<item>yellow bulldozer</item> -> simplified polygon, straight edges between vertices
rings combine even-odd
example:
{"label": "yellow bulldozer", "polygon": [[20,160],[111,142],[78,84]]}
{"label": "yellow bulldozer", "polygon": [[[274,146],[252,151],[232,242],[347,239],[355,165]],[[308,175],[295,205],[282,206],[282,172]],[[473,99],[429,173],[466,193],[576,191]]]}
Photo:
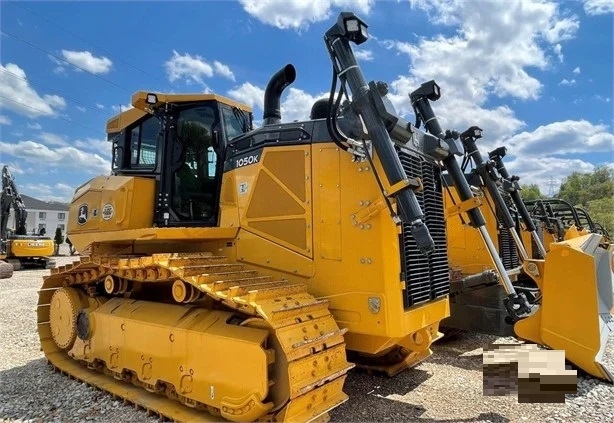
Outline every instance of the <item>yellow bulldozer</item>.
{"label": "yellow bulldozer", "polygon": [[[452,280],[451,285],[451,316],[440,323],[444,333],[452,333],[456,330],[466,330],[504,336],[514,336],[556,349],[564,350],[568,360],[590,375],[612,382],[614,371],[605,366],[603,358],[614,324],[611,313],[614,309],[612,275],[614,264],[612,257],[613,246],[606,231],[594,224],[586,212],[581,220],[578,209],[559,199],[524,201],[520,194],[519,178],[509,174],[502,160],[506,153],[506,147],[498,148],[488,153],[488,160],[484,159],[475,142],[482,137],[481,128],[475,127],[460,136],[465,149],[465,160],[460,168],[464,171],[472,161],[476,168],[464,174],[484,212],[487,231],[496,243],[495,247],[507,274],[515,289],[530,298],[530,302],[540,304],[540,308],[532,317],[516,322],[512,322],[504,304],[506,290],[498,283],[488,249],[476,247],[480,240],[470,222],[461,216],[448,219],[446,223]],[[460,206],[456,188],[445,186],[445,207],[453,212]],[[531,325],[531,319],[540,323]]]}
{"label": "yellow bulldozer", "polygon": [[[350,46],[368,41],[367,25],[352,12],[342,12],[323,37],[334,68],[330,96],[314,103],[309,120],[283,123],[279,105],[283,90],[296,79],[296,69],[289,63],[273,75],[265,90],[263,125],[255,129],[250,107],[216,94],[168,94],[139,91],[132,96],[133,108],[109,120],[106,126],[113,153],[111,176],[97,176],[75,189],[66,233],[82,255],[78,261],[53,269],[43,282],[38,299],[38,331],[45,356],[56,369],[159,414],[180,421],[327,421],[328,412],[348,400],[343,388],[347,373],[355,366],[382,371],[392,376],[425,360],[432,354],[431,345],[442,337],[438,324],[450,315],[450,280],[442,172],[449,174],[489,248],[493,244],[457,159],[462,147],[454,131],[442,132],[429,104],[440,97],[440,87],[431,80],[409,95],[420,119],[415,126],[396,115],[384,82],[366,82]],[[538,309],[532,317],[510,307],[512,315],[538,331],[542,323],[536,316],[552,319],[550,304],[544,311],[511,288],[509,302]],[[568,291],[545,294],[564,300]],[[495,250],[492,260],[502,266]],[[600,317],[594,313],[586,326]]]}
{"label": "yellow bulldozer", "polygon": [[[28,234],[26,225],[27,217],[27,209],[19,192],[14,178],[7,165],[2,167],[2,184],[0,196],[0,278],[6,278],[12,276],[12,270],[19,270],[25,267],[47,268],[55,266],[55,262],[51,257],[55,250],[55,243],[50,237],[46,236]],[[15,229],[9,229],[8,225],[11,208],[14,210]],[[7,263],[11,265],[10,269]]]}

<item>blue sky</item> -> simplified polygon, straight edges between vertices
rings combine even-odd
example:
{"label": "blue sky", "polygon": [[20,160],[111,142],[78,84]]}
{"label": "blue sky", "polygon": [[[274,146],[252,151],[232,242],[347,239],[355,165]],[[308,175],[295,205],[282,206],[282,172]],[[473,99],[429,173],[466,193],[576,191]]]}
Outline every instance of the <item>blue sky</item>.
{"label": "blue sky", "polygon": [[609,0],[561,1],[412,0],[384,1],[360,0],[244,0],[238,1],[30,2],[1,1],[0,72],[0,163],[9,165],[22,192],[41,199],[69,201],[76,186],[99,174],[109,173],[110,143],[105,142],[105,121],[129,104],[131,93],[140,90],[183,92],[213,91],[245,102],[255,107],[255,118],[260,121],[263,90],[271,74],[287,63],[295,64],[298,78],[282,97],[283,120],[307,118],[312,102],[328,93],[332,69],[322,38],[341,10],[353,10],[369,24],[372,38],[355,51],[367,79],[385,80],[391,88],[390,97],[400,114],[413,121],[407,94],[429,78],[441,84],[443,97],[433,106],[445,127],[463,130],[475,123],[484,129],[483,150],[504,145],[508,146],[508,168],[520,176],[523,183],[536,183],[548,194],[550,177],[557,184],[573,170],[590,171],[598,164],[614,164],[613,105],[613,3]]}

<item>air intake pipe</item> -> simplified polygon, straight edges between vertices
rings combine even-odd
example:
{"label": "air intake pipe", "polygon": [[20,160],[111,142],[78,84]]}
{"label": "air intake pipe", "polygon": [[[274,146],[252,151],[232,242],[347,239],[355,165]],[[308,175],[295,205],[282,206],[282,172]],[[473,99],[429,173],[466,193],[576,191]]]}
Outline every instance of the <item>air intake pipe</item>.
{"label": "air intake pipe", "polygon": [[267,85],[264,96],[263,125],[279,124],[281,121],[280,101],[281,95],[284,89],[295,81],[296,76],[296,72],[295,68],[292,64],[288,64],[274,74]]}

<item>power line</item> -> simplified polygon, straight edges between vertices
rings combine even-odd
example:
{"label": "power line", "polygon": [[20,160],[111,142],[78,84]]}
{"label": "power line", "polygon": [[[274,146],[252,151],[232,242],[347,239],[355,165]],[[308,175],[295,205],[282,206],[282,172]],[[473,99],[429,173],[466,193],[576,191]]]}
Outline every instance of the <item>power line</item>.
{"label": "power line", "polygon": [[21,38],[16,35],[6,31],[3,28],[0,32],[7,35],[12,37],[20,41],[53,57],[79,69],[85,72],[122,90],[131,94],[133,93],[129,90],[109,80],[70,62],[52,53],[47,50]]}
{"label": "power line", "polygon": [[[94,109],[94,108],[83,103],[81,101],[74,98],[66,95],[62,95],[62,97],[64,97],[73,101],[78,104],[80,104],[84,107],[95,112],[100,114],[106,117],[108,117],[108,116],[98,109]],[[29,80],[18,75],[5,69],[0,69],[0,71],[2,71],[17,79],[21,80],[30,84],[32,84],[31,80]],[[40,84],[34,84],[32,85],[39,86],[40,89]]]}
{"label": "power line", "polygon": [[[32,110],[37,111],[43,114],[47,114],[47,112],[38,108],[33,107],[25,103],[11,99],[5,96],[1,95],[0,94],[0,98],[4,99],[11,102],[28,108]],[[106,133],[100,130],[97,130],[87,126],[78,123],[69,119],[67,119],[61,116],[57,116],[61,119],[72,124],[89,130],[98,133],[96,134],[101,134],[101,133],[106,135]]]}
{"label": "power line", "polygon": [[[108,55],[112,55],[112,53],[98,46],[69,30],[63,27],[49,19],[33,11],[14,1],[11,1],[11,3],[33,15],[34,15],[68,34]],[[146,75],[163,82],[164,82],[166,85],[167,81],[140,68],[118,57],[113,60],[117,60],[138,71]]]}

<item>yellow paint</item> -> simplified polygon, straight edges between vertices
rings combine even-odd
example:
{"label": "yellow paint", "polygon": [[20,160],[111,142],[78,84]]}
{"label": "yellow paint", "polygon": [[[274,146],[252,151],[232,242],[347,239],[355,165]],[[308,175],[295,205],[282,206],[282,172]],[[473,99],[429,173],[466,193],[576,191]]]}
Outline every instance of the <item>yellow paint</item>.
{"label": "yellow paint", "polygon": [[[569,240],[552,244],[545,261],[533,261],[538,267],[540,276],[535,278],[543,296],[538,313],[516,323],[514,329],[519,337],[555,349],[564,350],[568,360],[595,377],[607,379],[603,371],[595,362],[595,357],[601,346],[599,310],[598,306],[597,271],[594,257],[581,251],[580,246],[589,236],[580,236]],[[610,250],[609,257],[613,256]]]}
{"label": "yellow paint", "polygon": [[11,254],[6,257],[8,258],[39,257],[48,257],[54,254],[54,241],[51,239],[32,239],[19,239],[9,240]]}
{"label": "yellow paint", "polygon": [[446,228],[448,248],[448,255],[451,267],[457,269],[464,275],[477,274],[493,267],[492,260],[481,236],[478,230],[470,224],[470,220],[466,212],[481,203],[480,209],[485,219],[487,231],[490,235],[498,251],[498,225],[497,220],[488,205],[488,201],[492,202],[486,193],[482,192],[473,200],[462,202],[454,186],[449,186],[449,192],[444,187],[444,206],[449,214],[446,220]]}

